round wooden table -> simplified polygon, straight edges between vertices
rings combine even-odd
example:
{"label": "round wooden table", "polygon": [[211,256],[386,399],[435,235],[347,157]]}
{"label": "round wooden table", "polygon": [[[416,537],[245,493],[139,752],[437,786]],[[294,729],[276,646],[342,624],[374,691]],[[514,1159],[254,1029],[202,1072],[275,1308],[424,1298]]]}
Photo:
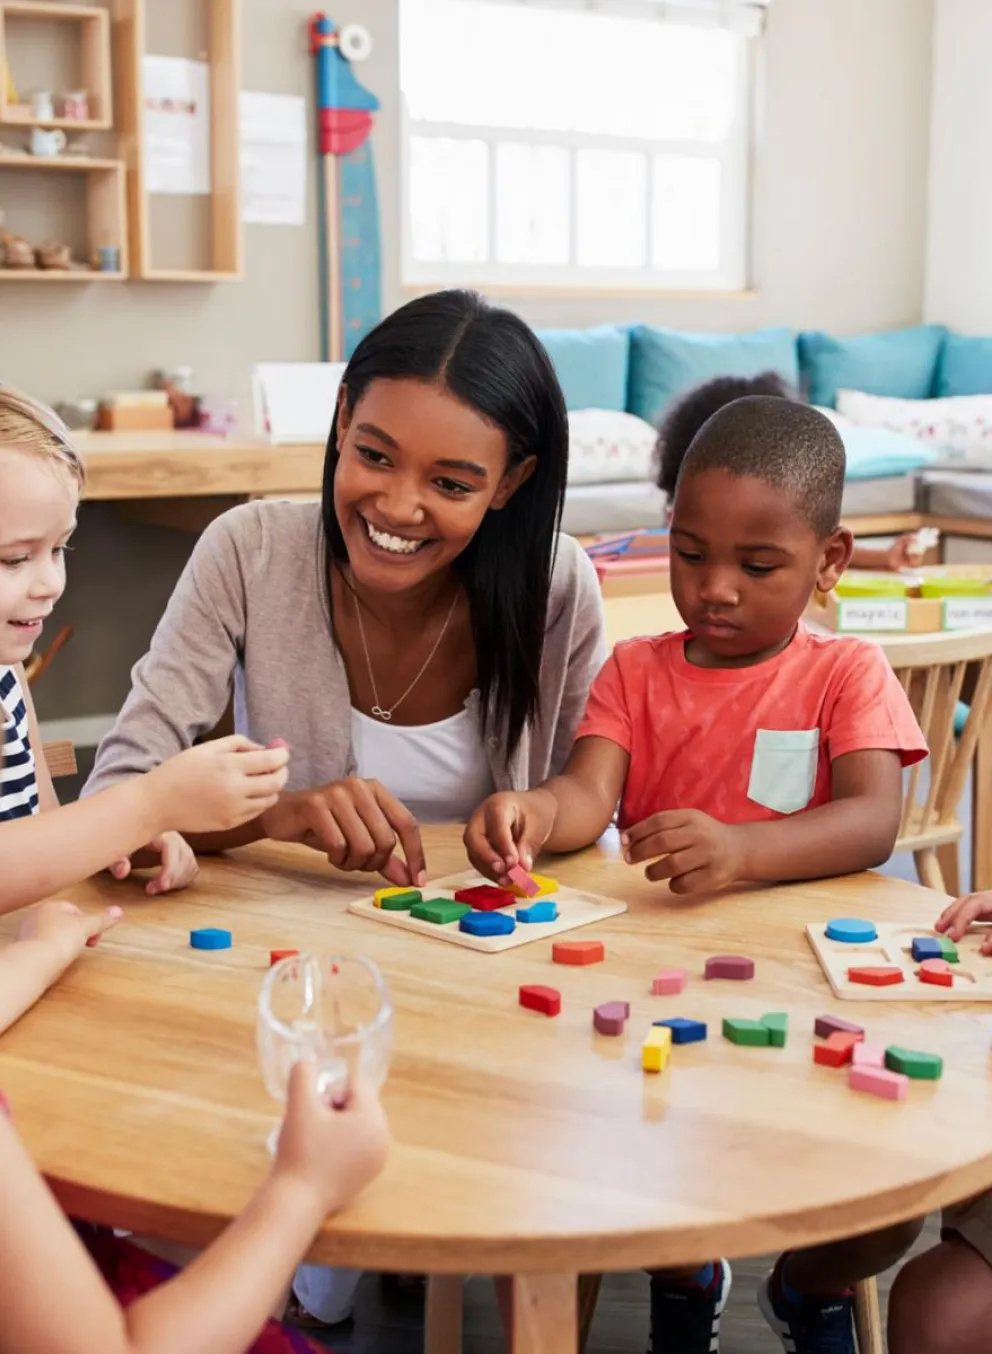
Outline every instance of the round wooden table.
{"label": "round wooden table", "polygon": [[[124,901],[125,920],[0,1041],[0,1079],[26,1144],[70,1214],[200,1246],[241,1209],[268,1167],[264,1139],[276,1113],[261,1084],[255,1049],[256,996],[274,946],[349,951],[373,957],[386,975],[397,1009],[397,1049],[385,1097],[396,1143],[384,1175],[318,1237],[311,1258],[367,1268],[455,1275],[470,1272],[514,1275],[512,1337],[517,1350],[575,1350],[575,1275],[768,1252],[862,1231],[927,1212],[992,1184],[988,1020],[981,1007],[835,1001],[802,932],[805,923],[844,914],[929,926],[942,899],[916,886],[873,875],[737,893],[711,901],[680,901],[621,862],[608,843],[547,867],[565,883],[626,900],[628,913],[573,935],[604,939],[607,962],[585,968],[553,966],[547,940],[493,956],[434,941],[348,914],[346,904],[376,887],[367,877],[340,876],[307,849],[267,844],[204,863],[198,884],[185,894],[155,899],[102,877],[71,892],[85,907]],[[868,1025],[870,1037],[939,1052],[946,1058],[942,1081],[912,1084],[908,1103],[892,1103],[848,1090],[845,1072],[813,1066],[812,1020],[829,1009]],[[642,1074],[639,1043],[652,1020],[675,1013],[709,1021],[708,1042],[675,1048],[664,1075]],[[789,1011],[791,1032],[785,1050],[734,1047],[719,1036],[722,1016],[756,1017],[771,1010]],[[438,876],[466,867],[458,828],[427,830],[428,868]],[[706,955],[748,953],[758,964],[753,983],[703,982]],[[517,988],[522,982],[549,983],[563,992],[563,1012],[552,1020],[518,1007]],[[614,1039],[593,1033],[592,1007],[613,998],[631,1002],[628,1034]],[[235,947],[215,954],[190,950],[187,931],[203,924],[230,927]],[[690,970],[689,986],[678,999],[650,996],[653,972],[676,964]]]}

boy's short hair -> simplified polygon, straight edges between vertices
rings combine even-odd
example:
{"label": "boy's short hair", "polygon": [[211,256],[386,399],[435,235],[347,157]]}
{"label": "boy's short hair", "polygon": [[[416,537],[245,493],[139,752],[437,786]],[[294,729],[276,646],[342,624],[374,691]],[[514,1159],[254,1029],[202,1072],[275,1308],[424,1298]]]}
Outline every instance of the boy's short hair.
{"label": "boy's short hair", "polygon": [[845,449],[839,433],[829,419],[806,403],[777,397],[751,395],[729,403],[710,418],[695,437],[685,457],[678,482],[707,470],[720,469],[734,476],[758,478],[791,497],[818,536],[824,539],[839,525],[846,463]]}
{"label": "boy's short hair", "polygon": [[72,443],[71,435],[62,420],[48,407],[28,396],[0,382],[0,449],[6,448],[31,455],[36,455],[65,467],[79,487],[83,486],[85,479],[83,464]]}
{"label": "boy's short hair", "polygon": [[703,424],[724,405],[748,395],[765,395],[794,399],[795,393],[784,379],[774,371],[769,370],[752,377],[723,376],[712,379],[692,388],[676,400],[669,410],[660,428],[654,452],[657,469],[657,484],[670,500],[673,495],[681,464],[690,445]]}

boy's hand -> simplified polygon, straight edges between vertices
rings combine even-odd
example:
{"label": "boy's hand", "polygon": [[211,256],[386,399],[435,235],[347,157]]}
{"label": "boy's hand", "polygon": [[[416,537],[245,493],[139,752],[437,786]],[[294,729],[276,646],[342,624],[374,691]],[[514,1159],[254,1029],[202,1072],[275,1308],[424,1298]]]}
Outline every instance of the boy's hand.
{"label": "boy's hand", "polygon": [[466,828],[463,839],[470,861],[479,872],[498,882],[503,881],[508,870],[518,863],[528,872],[553,829],[558,811],[557,799],[548,791],[536,789],[528,792],[501,792],[488,797],[473,813]]}
{"label": "boy's hand", "polygon": [[381,1172],[391,1143],[388,1124],[376,1091],[359,1078],[353,1083],[345,1104],[335,1109],[318,1090],[319,1065],[306,1060],[293,1066],[288,1082],[287,1105],[277,1151],[275,1171],[278,1176],[298,1182],[320,1202],[324,1216],[343,1207]]}
{"label": "boy's hand", "polygon": [[110,867],[111,874],[118,880],[126,879],[134,869],[155,868],[155,875],[146,886],[146,892],[150,897],[184,889],[194,881],[199,872],[199,865],[192,848],[178,832],[165,832],[154,839],[132,857],[122,859]]}
{"label": "boy's hand", "polygon": [[[992,921],[992,892],[977,892],[957,899],[946,908],[937,921],[934,928],[937,932],[946,933],[950,939],[956,942],[960,941],[974,921]],[[981,954],[992,955],[992,929],[984,938],[981,948]]]}
{"label": "boy's hand", "polygon": [[920,545],[917,532],[898,536],[886,552],[888,569],[894,572],[920,566],[925,552]]}
{"label": "boy's hand", "polygon": [[111,907],[100,913],[86,914],[73,904],[66,901],[49,901],[31,910],[20,923],[17,935],[18,941],[33,940],[42,942],[51,948],[60,974],[86,948],[95,946],[103,934],[118,922],[122,914],[120,907]]}
{"label": "boy's hand", "polygon": [[145,776],[147,790],[152,794],[162,830],[182,832],[214,832],[227,831],[255,818],[275,804],[286,782],[289,753],[284,744],[263,748],[239,734],[195,746],[171,758]]}
{"label": "boy's hand", "polygon": [[654,859],[645,871],[646,878],[653,881],[668,879],[673,893],[682,895],[723,888],[744,878],[744,855],[741,826],[725,824],[697,810],[667,810],[654,815],[625,831],[621,837],[625,860],[631,865]]}

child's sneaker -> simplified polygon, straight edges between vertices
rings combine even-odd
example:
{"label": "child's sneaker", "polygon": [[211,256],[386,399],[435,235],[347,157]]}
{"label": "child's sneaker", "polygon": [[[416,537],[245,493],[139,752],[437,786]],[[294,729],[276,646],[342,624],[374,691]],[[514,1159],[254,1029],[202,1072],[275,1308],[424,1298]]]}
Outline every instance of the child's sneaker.
{"label": "child's sneaker", "polygon": [[758,1293],[759,1306],[769,1325],[778,1336],[786,1354],[855,1354],[853,1319],[853,1294],[849,1292],[835,1296],[811,1296],[797,1293],[783,1285],[782,1272],[787,1255],[782,1255]]}
{"label": "child's sneaker", "polygon": [[732,1277],[730,1265],[726,1260],[720,1260],[704,1267],[696,1278],[676,1282],[667,1280],[662,1274],[651,1274],[651,1354],[718,1354],[720,1322],[730,1292]]}

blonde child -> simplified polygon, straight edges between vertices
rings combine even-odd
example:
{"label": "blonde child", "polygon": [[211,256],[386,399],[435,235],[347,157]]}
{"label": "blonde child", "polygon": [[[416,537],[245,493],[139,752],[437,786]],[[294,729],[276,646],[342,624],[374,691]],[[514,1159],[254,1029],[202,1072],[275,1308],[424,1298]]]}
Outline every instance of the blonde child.
{"label": "blonde child", "polygon": [[[334,1109],[319,1098],[312,1066],[299,1063],[290,1080],[286,1114],[274,1164],[258,1193],[219,1239],[181,1272],[130,1242],[101,1229],[71,1222],[64,1216],[18,1138],[0,1094],[0,1354],[245,1354],[320,1354],[303,1336],[267,1319],[285,1295],[294,1270],[327,1215],[340,1209],[382,1170],[388,1146],[388,1129],[375,1093],[357,1084],[344,1108]],[[49,902],[26,915],[16,941],[0,951],[0,1032],[6,1029],[117,919],[118,909],[90,917],[68,903]],[[52,1277],[57,1277],[58,1301],[52,1302]]]}
{"label": "blonde child", "polygon": [[12,911],[109,866],[120,879],[127,874],[144,846],[160,866],[148,889],[152,894],[189,883],[196,873],[195,859],[179,832],[232,829],[274,805],[286,780],[288,753],[284,747],[262,748],[239,736],[192,748],[147,774],[116,786],[96,797],[60,808],[41,753],[37,721],[22,668],[65,586],[65,554],[75,526],[84,473],[64,427],[51,412],[27,397],[0,385],[0,912]]}
{"label": "blonde child", "polygon": [[[514,863],[529,868],[539,850],[572,851],[594,843],[618,812],[625,860],[680,895],[717,890],[741,881],[777,882],[849,873],[882,864],[892,852],[900,819],[902,767],[926,756],[926,746],[907,700],[878,647],[854,638],[811,634],[800,620],[814,588],[829,591],[851,559],[852,537],[839,523],[845,461],[843,445],[829,420],[808,406],[780,397],[750,396],[725,405],[699,430],[680,469],[672,520],[671,591],[687,630],[619,644],[593,686],[565,772],[530,792],[492,795],[472,816],[464,840],[476,868],[501,882]],[[914,1224],[781,1257],[762,1292],[762,1309],[789,1354],[854,1354],[851,1285],[898,1260],[918,1232]],[[652,1347],[655,1354],[707,1354],[718,1345],[719,1321],[731,1284],[727,1262],[715,1261],[695,1273],[652,1275]]]}

